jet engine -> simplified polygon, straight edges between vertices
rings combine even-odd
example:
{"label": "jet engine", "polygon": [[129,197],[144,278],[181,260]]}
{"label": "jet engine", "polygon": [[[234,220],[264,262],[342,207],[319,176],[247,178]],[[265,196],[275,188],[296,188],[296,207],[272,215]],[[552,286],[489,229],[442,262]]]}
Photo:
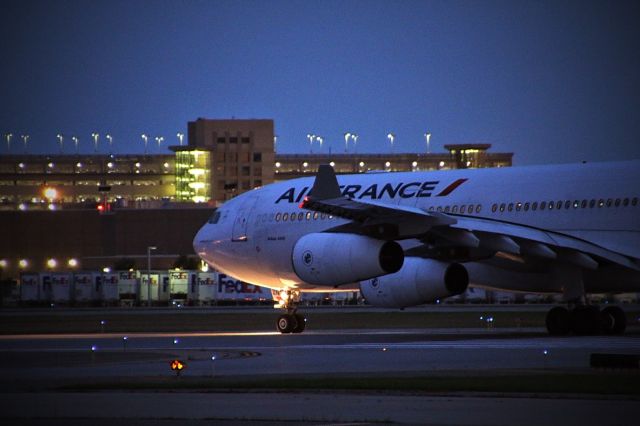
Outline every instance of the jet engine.
{"label": "jet engine", "polygon": [[403,264],[404,258],[404,253],[400,245],[393,241],[383,241],[356,234],[334,233],[311,233],[301,237],[294,246],[292,254],[292,260],[294,271],[299,278],[308,283],[317,285],[333,287],[399,271]]}
{"label": "jet engine", "polygon": [[367,301],[374,306],[400,308],[422,304],[441,298],[463,293],[467,289],[469,278],[466,268],[462,265],[457,263],[448,263],[430,259],[408,257],[399,271],[395,273],[363,281],[360,283],[361,292]]}

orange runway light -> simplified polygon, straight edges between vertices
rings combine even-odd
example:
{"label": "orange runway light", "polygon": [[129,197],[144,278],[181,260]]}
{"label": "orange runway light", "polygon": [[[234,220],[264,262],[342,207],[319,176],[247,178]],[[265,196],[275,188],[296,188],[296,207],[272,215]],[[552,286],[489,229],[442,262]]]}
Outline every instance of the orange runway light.
{"label": "orange runway light", "polygon": [[186,364],[180,360],[178,359],[174,359],[170,364],[171,369],[176,372],[177,375],[180,375],[180,373],[185,367],[186,369]]}

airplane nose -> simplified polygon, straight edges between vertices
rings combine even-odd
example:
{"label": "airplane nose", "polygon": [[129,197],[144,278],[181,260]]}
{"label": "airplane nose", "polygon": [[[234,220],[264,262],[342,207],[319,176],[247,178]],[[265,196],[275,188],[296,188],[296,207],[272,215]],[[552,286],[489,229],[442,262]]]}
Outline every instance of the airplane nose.
{"label": "airplane nose", "polygon": [[206,240],[205,235],[207,226],[205,225],[199,229],[195,236],[192,244],[195,252],[202,257],[205,253],[206,249]]}

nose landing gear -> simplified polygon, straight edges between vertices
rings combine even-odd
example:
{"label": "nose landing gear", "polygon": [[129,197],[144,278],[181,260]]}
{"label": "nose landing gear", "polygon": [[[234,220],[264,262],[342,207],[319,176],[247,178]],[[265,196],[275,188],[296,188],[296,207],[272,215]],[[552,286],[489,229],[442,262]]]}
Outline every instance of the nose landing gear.
{"label": "nose landing gear", "polygon": [[274,292],[274,298],[280,302],[274,307],[286,309],[287,313],[280,315],[277,320],[276,325],[277,330],[283,334],[296,333],[302,333],[306,326],[306,318],[302,315],[297,313],[297,308],[300,298],[300,292],[297,290],[285,290],[278,292]]}

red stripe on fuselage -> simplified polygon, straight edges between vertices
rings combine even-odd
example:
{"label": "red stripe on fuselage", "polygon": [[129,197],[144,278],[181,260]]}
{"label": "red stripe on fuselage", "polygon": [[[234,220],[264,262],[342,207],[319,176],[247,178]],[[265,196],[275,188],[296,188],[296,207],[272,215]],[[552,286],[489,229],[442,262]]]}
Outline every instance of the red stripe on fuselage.
{"label": "red stripe on fuselage", "polygon": [[438,194],[437,196],[444,196],[448,195],[462,184],[468,180],[467,178],[462,178],[455,181]]}

